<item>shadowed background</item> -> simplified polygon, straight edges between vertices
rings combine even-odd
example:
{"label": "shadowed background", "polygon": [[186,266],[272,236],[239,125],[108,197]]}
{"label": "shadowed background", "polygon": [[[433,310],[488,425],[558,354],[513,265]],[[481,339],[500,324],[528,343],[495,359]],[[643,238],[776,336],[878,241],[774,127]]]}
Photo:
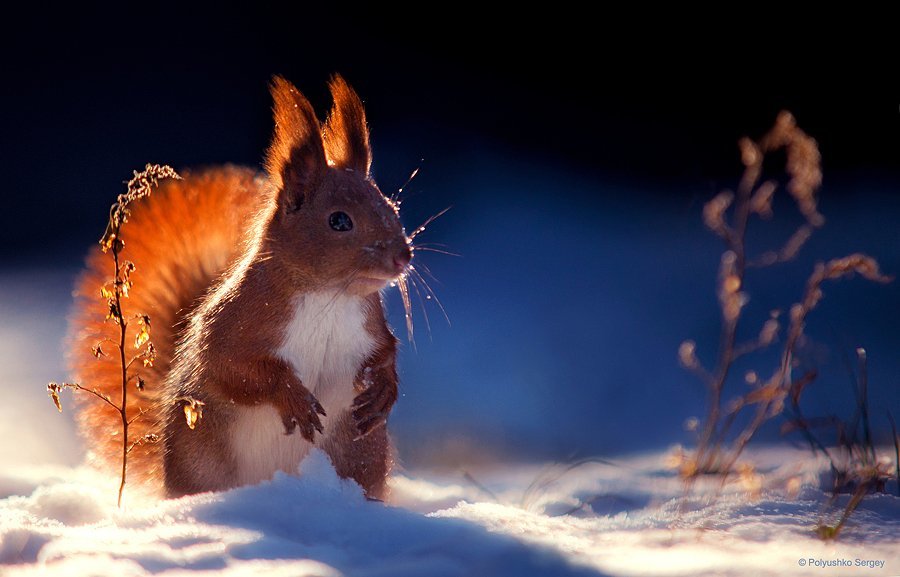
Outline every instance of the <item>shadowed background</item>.
{"label": "shadowed background", "polygon": [[[754,334],[769,310],[793,303],[814,262],[862,249],[878,258],[887,274],[900,273],[900,138],[900,102],[881,82],[884,74],[875,47],[859,50],[867,58],[833,60],[814,39],[797,38],[769,53],[725,48],[711,30],[697,31],[698,49],[683,46],[684,31],[612,39],[617,22],[582,24],[577,14],[518,15],[500,20],[446,13],[435,23],[408,13],[402,20],[363,10],[345,14],[309,11],[300,18],[260,8],[210,14],[183,10],[151,16],[121,13],[25,14],[0,41],[6,54],[2,120],[3,203],[0,226],[0,416],[4,433],[0,455],[12,462],[79,460],[69,421],[55,414],[42,389],[47,380],[64,378],[61,337],[73,278],[87,248],[102,233],[109,205],[132,170],[154,161],[180,168],[229,162],[259,166],[271,131],[267,82],[274,72],[290,78],[324,115],[329,105],[326,83],[331,72],[341,72],[366,101],[372,132],[375,177],[386,194],[397,190],[417,167],[420,174],[404,189],[403,218],[409,230],[449,205],[454,206],[419,238],[461,256],[422,253],[416,257],[452,322],[449,327],[433,298],[415,301],[416,345],[405,344],[401,360],[402,396],[390,423],[406,462],[451,462],[501,455],[533,459],[644,450],[690,440],[681,422],[702,412],[703,387],[676,365],[678,343],[695,338],[702,361],[713,362],[719,321],[713,285],[721,246],[700,224],[701,205],[721,188],[734,186],[740,167],[735,143],[740,136],[763,134],[781,109],[793,110],[801,127],[820,141],[825,177],[820,206],[828,222],[793,263],[750,278],[747,336]],[[869,352],[874,425],[885,439],[887,408],[900,418],[900,314],[898,285],[876,286],[857,280],[826,287],[826,300],[809,322],[810,355],[823,373],[810,390],[809,413],[851,415],[853,399],[843,356],[864,345]],[[774,222],[755,229],[760,248],[771,248],[799,222],[795,209],[782,198]],[[387,295],[394,326],[402,332],[399,297]],[[777,439],[777,425],[762,436]]]}

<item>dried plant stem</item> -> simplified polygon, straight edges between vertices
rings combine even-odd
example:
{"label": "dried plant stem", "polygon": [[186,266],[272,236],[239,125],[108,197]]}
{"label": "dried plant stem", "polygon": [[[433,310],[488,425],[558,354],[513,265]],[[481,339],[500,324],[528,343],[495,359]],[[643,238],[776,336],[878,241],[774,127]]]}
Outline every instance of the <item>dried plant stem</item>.
{"label": "dried plant stem", "polygon": [[[856,273],[875,282],[886,282],[890,279],[882,275],[875,260],[863,254],[854,254],[817,265],[808,280],[801,300],[791,307],[786,335],[777,366],[768,379],[759,379],[754,371],[747,381],[754,389],[723,406],[723,395],[736,361],[742,356],[769,346],[775,341],[780,329],[777,310],[763,325],[758,337],[749,343],[738,343],[737,336],[747,295],[744,291],[747,268],[752,266],[761,267],[792,260],[815,229],[825,223],[818,211],[816,193],[821,181],[820,157],[816,142],[797,127],[791,114],[784,112],[779,115],[774,127],[757,142],[744,138],[739,144],[744,170],[736,192],[723,191],[704,206],[703,217],[705,224],[724,241],[726,249],[721,258],[717,284],[718,299],[722,315],[718,352],[713,370],[707,370],[696,356],[696,343],[686,340],[679,349],[680,363],[704,380],[708,391],[708,405],[695,452],[680,462],[681,474],[688,479],[703,473],[720,473],[725,479],[733,470],[745,447],[764,422],[782,412],[787,397],[809,382],[805,377],[796,383],[792,378],[795,350],[803,338],[806,318],[822,298],[821,286],[826,282]],[[787,189],[806,221],[789,237],[781,248],[752,259],[748,257],[746,238],[750,218],[755,214],[764,219],[772,216],[772,199],[778,187],[773,180],[762,181],[764,159],[766,155],[779,150],[786,152]],[[740,411],[753,407],[749,420],[734,437],[730,434]],[[865,421],[869,417],[864,408],[861,416]]]}
{"label": "dried plant stem", "polygon": [[[143,390],[144,382],[139,373],[128,374],[135,360],[141,359],[144,366],[152,366],[156,353],[154,346],[149,340],[150,320],[146,314],[126,315],[123,309],[123,299],[127,298],[132,287],[131,274],[136,268],[133,262],[121,259],[125,244],[121,237],[122,226],[127,222],[130,212],[129,205],[136,200],[148,196],[162,178],[180,178],[174,170],[167,166],[148,164],[142,172],[135,171],[133,177],[127,184],[127,191],[117,197],[116,203],[111,206],[108,224],[100,241],[101,251],[112,254],[113,275],[112,280],[101,287],[101,295],[106,301],[107,321],[112,321],[119,328],[117,340],[105,339],[92,346],[92,352],[98,359],[106,355],[100,346],[108,342],[117,347],[121,379],[121,401],[117,405],[108,395],[77,383],[50,383],[47,390],[58,410],[62,411],[59,393],[67,388],[88,393],[115,409],[121,422],[122,440],[121,465],[117,503],[120,508],[127,479],[128,453],[137,446],[145,442],[156,442],[159,437],[151,432],[132,443],[129,437],[129,426],[146,412],[142,408],[135,417],[129,418],[128,407],[128,383],[134,378],[138,379],[138,388]],[[135,337],[135,347],[140,351],[128,361],[126,347],[129,323],[127,318],[136,317],[139,328]]]}
{"label": "dried plant stem", "polygon": [[892,414],[888,410],[887,415],[891,425],[895,455],[894,463],[895,465],[895,478],[897,481],[897,493],[900,498],[900,437],[898,434],[897,428]]}
{"label": "dried plant stem", "polygon": [[133,177],[128,183],[127,193],[120,195],[110,210],[110,220],[105,233],[100,242],[103,251],[112,251],[114,270],[113,294],[114,306],[110,306],[110,314],[119,328],[119,340],[118,344],[121,373],[121,403],[118,408],[122,425],[122,452],[121,475],[117,503],[120,508],[126,483],[128,455],[132,448],[144,440],[138,440],[135,445],[129,444],[129,427],[131,423],[127,412],[129,369],[134,360],[143,355],[145,364],[152,364],[153,345],[146,340],[149,336],[149,318],[144,315],[135,315],[141,319],[142,331],[136,339],[136,346],[147,345],[145,352],[128,361],[126,357],[126,344],[128,323],[123,312],[122,297],[126,296],[131,285],[130,274],[135,268],[133,263],[121,261],[120,254],[125,245],[121,238],[121,228],[127,221],[130,203],[138,199],[148,196],[161,178],[180,178],[169,166],[152,165],[148,164],[142,172],[135,172]]}
{"label": "dried plant stem", "polygon": [[[122,423],[122,451],[121,479],[118,494],[117,504],[120,508],[126,482],[127,468],[127,456],[129,451],[128,434],[129,421],[127,416],[128,370],[125,348],[127,323],[123,317],[121,303],[121,290],[119,286],[120,265],[119,256],[119,251],[123,243],[115,242],[112,248],[116,279],[115,296],[117,323],[120,329],[119,334],[120,338],[118,344],[122,378],[122,395],[119,410]],[[116,238],[118,239],[121,223],[116,228]]]}
{"label": "dried plant stem", "polygon": [[820,522],[816,528],[816,534],[823,540],[836,540],[850,516],[856,509],[862,501],[868,491],[868,485],[862,484],[854,491],[837,524],[830,526]]}

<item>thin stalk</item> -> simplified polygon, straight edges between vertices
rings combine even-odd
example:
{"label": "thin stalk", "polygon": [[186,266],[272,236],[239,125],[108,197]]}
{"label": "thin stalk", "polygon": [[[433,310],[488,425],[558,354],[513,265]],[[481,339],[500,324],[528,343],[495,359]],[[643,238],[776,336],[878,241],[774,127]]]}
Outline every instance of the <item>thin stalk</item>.
{"label": "thin stalk", "polygon": [[120,329],[119,352],[122,377],[122,396],[121,405],[118,407],[122,423],[123,434],[122,443],[122,455],[121,480],[118,492],[117,506],[121,509],[122,496],[126,482],[127,466],[127,457],[129,449],[128,438],[129,421],[127,417],[127,405],[128,377],[127,372],[128,366],[125,349],[127,323],[125,321],[121,306],[121,293],[120,274],[118,229],[116,239],[112,250],[115,269],[114,293],[115,297],[118,321]]}

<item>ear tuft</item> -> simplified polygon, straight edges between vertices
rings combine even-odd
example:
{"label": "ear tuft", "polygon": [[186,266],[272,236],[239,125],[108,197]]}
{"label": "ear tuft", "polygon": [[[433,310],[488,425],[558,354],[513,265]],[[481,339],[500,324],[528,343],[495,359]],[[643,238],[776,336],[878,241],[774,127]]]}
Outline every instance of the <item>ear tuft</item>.
{"label": "ear tuft", "polygon": [[320,125],[311,104],[295,86],[281,76],[274,76],[270,88],[273,101],[273,112],[275,124],[274,134],[266,158],[266,168],[271,180],[280,189],[279,198],[290,208],[297,208],[313,189],[327,167]]}
{"label": "ear tuft", "polygon": [[369,134],[363,104],[358,95],[339,74],[335,74],[329,84],[334,103],[324,127],[324,143],[326,155],[329,163],[342,168],[349,168],[368,176],[371,163],[371,153],[369,143]]}

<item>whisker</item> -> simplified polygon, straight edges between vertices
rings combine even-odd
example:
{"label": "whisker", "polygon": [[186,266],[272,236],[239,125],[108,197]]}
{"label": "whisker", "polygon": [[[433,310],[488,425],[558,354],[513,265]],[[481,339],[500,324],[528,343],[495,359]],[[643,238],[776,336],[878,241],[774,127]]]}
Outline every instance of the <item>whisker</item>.
{"label": "whisker", "polygon": [[404,306],[405,315],[408,337],[408,339],[414,350],[416,349],[413,326],[413,321],[406,273],[397,279],[397,286],[401,296]]}
{"label": "whisker", "polygon": [[447,207],[438,213],[430,217],[421,225],[414,230],[409,236],[409,241],[414,240],[417,235],[423,233],[428,226],[438,218],[442,216],[449,211],[452,207],[452,205]]}
{"label": "whisker", "polygon": [[415,246],[432,247],[446,248],[450,247],[446,244],[442,243],[421,243]]}
{"label": "whisker", "polygon": [[432,279],[432,281],[440,285],[442,285],[441,281],[432,273],[427,265],[423,262],[418,262],[417,265],[423,271]]}
{"label": "whisker", "polygon": [[392,194],[391,199],[392,203],[399,202],[400,196],[403,192],[403,191],[412,181],[417,175],[419,173],[420,167],[416,167],[413,171],[405,183],[398,189],[396,193]]}
{"label": "whisker", "polygon": [[[425,304],[425,300],[422,295],[416,282],[415,281],[415,277],[411,275],[409,279],[416,294],[420,303],[420,307],[422,311],[425,320],[427,331],[428,329],[429,340],[433,340],[433,337],[430,325],[430,322]],[[413,274],[418,274],[413,270],[409,271]]]}
{"label": "whisker", "polygon": [[416,245],[412,247],[412,251],[425,251],[438,253],[456,257],[461,257],[462,255],[455,253],[439,249],[432,248],[427,246],[420,245]]}
{"label": "whisker", "polygon": [[411,273],[415,275],[425,288],[428,294],[430,294],[440,309],[449,327],[452,326],[449,316],[440,300],[427,282],[417,270],[410,266],[409,269]]}

